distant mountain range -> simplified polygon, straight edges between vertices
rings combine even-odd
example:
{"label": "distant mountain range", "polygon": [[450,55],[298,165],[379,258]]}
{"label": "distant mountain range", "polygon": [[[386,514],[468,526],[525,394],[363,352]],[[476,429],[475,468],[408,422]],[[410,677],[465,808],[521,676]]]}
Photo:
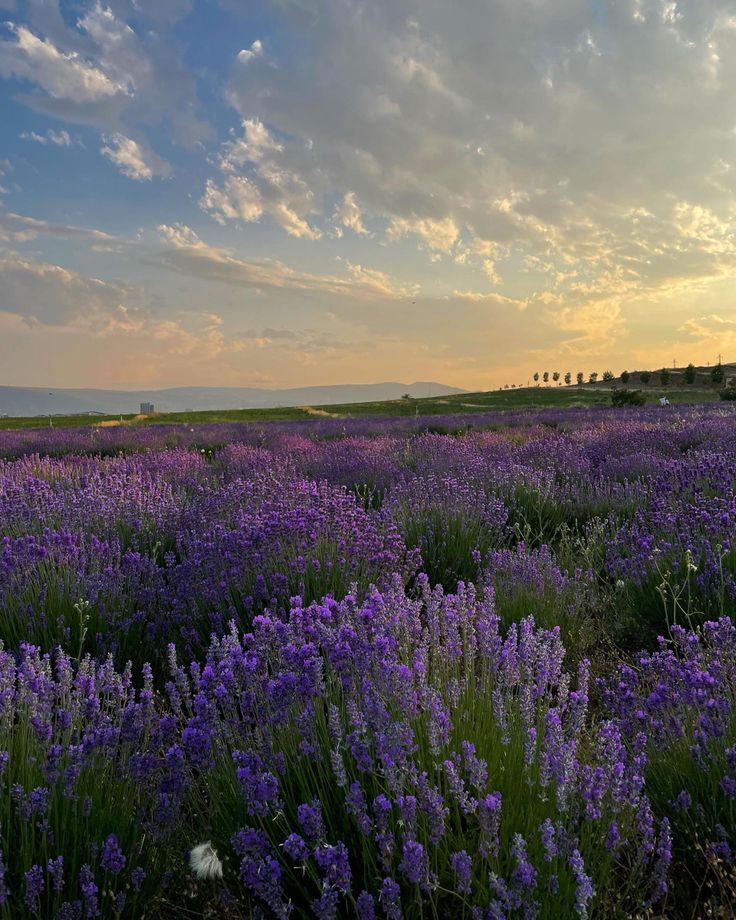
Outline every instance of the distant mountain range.
{"label": "distant mountain range", "polygon": [[386,382],[373,384],[341,385],[284,389],[266,389],[247,387],[181,387],[155,390],[123,391],[96,389],[61,389],[0,386],[0,416],[30,416],[95,413],[108,414],[122,414],[137,413],[142,403],[153,403],[155,411],[167,412],[251,408],[268,408],[311,405],[328,405],[397,399],[407,393],[414,398],[443,396],[462,393],[464,390],[433,382],[416,382],[411,384]]}

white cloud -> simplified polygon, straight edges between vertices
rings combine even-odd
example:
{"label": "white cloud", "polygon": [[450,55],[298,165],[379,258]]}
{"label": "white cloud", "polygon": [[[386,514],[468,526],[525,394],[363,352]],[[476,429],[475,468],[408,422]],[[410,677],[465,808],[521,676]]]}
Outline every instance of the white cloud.
{"label": "white cloud", "polygon": [[43,220],[11,212],[0,210],[0,240],[19,242],[29,241],[40,236],[49,236],[72,240],[76,239],[87,240],[95,244],[122,242],[117,238],[100,230],[68,225],[56,224]]}
{"label": "white cloud", "polygon": [[155,176],[167,176],[170,172],[170,166],[150,150],[145,150],[141,144],[134,140],[119,133],[115,133],[110,138],[103,138],[106,142],[100,152],[114,163],[123,175],[138,181],[150,180]]}
{"label": "white cloud", "polygon": [[364,267],[358,264],[347,263],[348,273],[346,277],[312,274],[296,270],[276,260],[239,259],[226,250],[210,246],[201,240],[191,228],[181,225],[160,225],[158,229],[162,240],[170,248],[152,257],[153,261],[183,274],[240,287],[301,293],[307,295],[333,296],[375,300],[408,298],[414,294],[414,289],[397,284],[386,273]]}
{"label": "white cloud", "polygon": [[225,180],[219,186],[214,179],[209,179],[199,205],[221,223],[230,220],[259,221],[265,214],[289,234],[299,238],[314,240],[321,238],[322,232],[310,223],[308,217],[315,209],[313,192],[301,176],[289,167],[289,158],[284,145],[278,141],[259,119],[245,119],[242,124],[243,136],[223,144],[218,164]]}
{"label": "white cloud", "polygon": [[[34,92],[21,92],[15,98],[39,113],[70,123],[90,125],[108,134],[119,133],[144,145],[143,131],[152,125],[164,123],[175,142],[190,146],[210,138],[213,128],[198,115],[197,80],[184,61],[184,49],[170,30],[160,27],[177,20],[191,8],[190,0],[161,0],[147,5],[128,0],[88,3],[73,24],[61,15],[56,2],[34,2],[27,4],[28,24],[9,24],[10,38],[0,41],[0,76],[24,79],[35,85]],[[36,134],[54,143],[49,134]],[[126,19],[134,16],[135,30]]]}
{"label": "white cloud", "polygon": [[97,327],[114,322],[120,323],[130,319],[134,312],[128,304],[139,297],[139,290],[133,285],[85,277],[57,265],[40,262],[11,253],[0,256],[0,311],[22,317],[26,322],[54,326],[64,326],[74,322]]}
{"label": "white cloud", "polygon": [[57,146],[64,147],[68,147],[77,142],[73,141],[69,133],[65,130],[56,131],[50,128],[45,134],[39,134],[33,131],[29,132],[23,132],[19,135],[21,139],[31,141],[43,145],[51,144]]}
{"label": "white cloud", "polygon": [[251,44],[249,49],[242,49],[237,56],[237,60],[241,63],[246,64],[253,59],[262,55],[263,53],[263,48],[261,40],[256,40]]}
{"label": "white cloud", "polygon": [[10,23],[9,27],[16,40],[0,42],[0,76],[14,76],[32,81],[55,99],[66,99],[78,103],[95,102],[113,97],[119,94],[128,95],[133,91],[129,80],[114,79],[93,62],[86,60],[75,51],[62,52],[50,41],[42,39],[24,26]]}
{"label": "white cloud", "polygon": [[448,252],[452,250],[459,238],[460,232],[456,223],[451,217],[440,219],[410,217],[409,219],[399,218],[393,218],[386,233],[388,239],[395,240],[408,235],[416,235],[429,249]]}
{"label": "white cloud", "polygon": [[351,230],[358,235],[368,235],[368,231],[363,222],[363,216],[354,192],[348,191],[335,209],[334,220],[339,227],[343,227]]}
{"label": "white cloud", "polygon": [[[286,169],[313,193],[308,208],[292,209],[312,226],[329,201],[341,201],[331,220],[338,236],[355,216],[360,227],[384,224],[388,243],[414,239],[430,260],[447,252],[459,270],[482,274],[504,295],[555,311],[567,308],[558,329],[590,339],[598,303],[611,303],[612,287],[630,297],[736,275],[736,133],[733,128],[732,86],[736,80],[736,33],[731,0],[671,5],[655,0],[607,5],[604,18],[576,0],[548,4],[501,0],[457,6],[438,0],[376,0],[370,3],[321,0],[318,27],[300,34],[299,54],[232,70],[229,96],[246,122],[263,124],[281,149],[263,158]],[[628,318],[623,300],[617,322],[605,325],[607,341],[622,334]],[[281,20],[284,29],[303,30],[304,21],[296,13]],[[248,163],[238,168],[261,190]]]}

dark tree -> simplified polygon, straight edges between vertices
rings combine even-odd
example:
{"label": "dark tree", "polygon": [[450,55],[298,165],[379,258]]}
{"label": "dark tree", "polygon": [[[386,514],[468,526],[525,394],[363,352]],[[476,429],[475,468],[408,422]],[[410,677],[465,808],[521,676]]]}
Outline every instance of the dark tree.
{"label": "dark tree", "polygon": [[578,385],[582,385],[584,381],[584,376],[583,372],[577,372],[576,378],[577,380]]}
{"label": "dark tree", "polygon": [[687,384],[691,384],[695,383],[696,379],[696,370],[694,364],[690,363],[687,367],[684,373],[684,379]]}
{"label": "dark tree", "polygon": [[570,371],[566,372],[564,377],[564,381],[566,385],[570,385],[571,384],[572,376]]}
{"label": "dark tree", "polygon": [[645,404],[646,399],[643,393],[637,390],[629,390],[625,389],[614,389],[611,395],[612,406],[640,406]]}
{"label": "dark tree", "polygon": [[597,382],[598,378],[598,373],[594,371],[590,373],[589,378],[589,383],[593,383]]}
{"label": "dark tree", "polygon": [[612,371],[608,370],[606,370],[605,372],[604,370],[602,377],[603,381],[609,382],[610,381],[614,379],[614,375]]}
{"label": "dark tree", "polygon": [[629,380],[630,376],[629,371],[625,370],[621,372],[620,378],[622,383],[627,384]]}
{"label": "dark tree", "polygon": [[548,383],[549,379],[549,372],[547,371],[546,370],[543,374],[543,381],[546,383]]}
{"label": "dark tree", "polygon": [[647,371],[639,372],[639,377],[642,383],[648,384],[651,379],[651,372]]}
{"label": "dark tree", "polygon": [[711,373],[711,379],[712,383],[719,385],[723,383],[724,377],[724,371],[720,360],[719,363],[712,368]]}
{"label": "dark tree", "polygon": [[669,382],[670,378],[670,372],[667,368],[663,368],[660,372],[659,376],[660,378],[660,382],[662,386],[667,386]]}
{"label": "dark tree", "polygon": [[535,372],[533,376],[535,383],[538,383],[540,375],[539,376],[539,372]]}

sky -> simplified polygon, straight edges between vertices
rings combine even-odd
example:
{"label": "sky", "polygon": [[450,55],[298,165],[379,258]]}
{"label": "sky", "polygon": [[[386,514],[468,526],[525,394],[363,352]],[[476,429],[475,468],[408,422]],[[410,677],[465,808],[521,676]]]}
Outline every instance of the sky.
{"label": "sky", "polygon": [[0,385],[156,388],[183,385],[286,387],[338,383],[433,380],[474,390],[528,382],[535,371],[603,372],[736,359],[736,0],[231,0],[0,0]]}

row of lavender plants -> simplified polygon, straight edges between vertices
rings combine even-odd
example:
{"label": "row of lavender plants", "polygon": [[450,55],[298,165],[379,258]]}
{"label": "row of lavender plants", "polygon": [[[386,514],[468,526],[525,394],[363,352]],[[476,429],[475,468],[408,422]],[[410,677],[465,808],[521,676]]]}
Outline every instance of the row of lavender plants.
{"label": "row of lavender plants", "polygon": [[88,431],[2,433],[0,479],[0,917],[259,916],[528,918],[728,915],[736,893],[730,848],[736,845],[736,629],[730,620],[736,606],[736,415],[726,406],[659,413],[548,412],[446,425],[453,434],[420,430],[415,420],[207,427],[197,433],[138,428],[100,445]]}

